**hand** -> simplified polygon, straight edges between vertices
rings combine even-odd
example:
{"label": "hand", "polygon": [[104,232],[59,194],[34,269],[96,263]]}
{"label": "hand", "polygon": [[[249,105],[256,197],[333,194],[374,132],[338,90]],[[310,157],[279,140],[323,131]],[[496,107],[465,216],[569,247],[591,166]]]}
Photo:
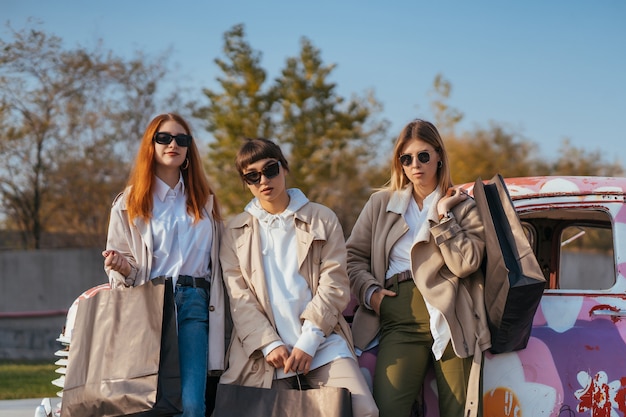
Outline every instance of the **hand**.
{"label": "hand", "polygon": [[463,188],[456,186],[458,187],[451,187],[447,190],[445,194],[439,201],[437,205],[437,210],[439,215],[444,215],[459,203],[463,201],[468,198],[468,195]]}
{"label": "hand", "polygon": [[291,371],[305,375],[309,372],[313,357],[298,348],[294,348],[291,354],[286,361],[284,365],[284,372],[287,373],[291,370]]}
{"label": "hand", "polygon": [[266,362],[272,366],[277,369],[282,368],[285,362],[289,356],[289,352],[285,345],[281,345],[271,351],[266,357]]}
{"label": "hand", "polygon": [[380,308],[382,301],[385,296],[389,296],[394,297],[397,295],[395,292],[385,289],[376,290],[372,295],[370,299],[370,305],[376,314],[380,316]]}
{"label": "hand", "polygon": [[105,268],[109,268],[113,270],[121,273],[124,277],[128,277],[131,271],[131,267],[129,263],[124,256],[118,253],[117,251],[110,250],[108,251],[103,251],[102,255],[105,259],[104,264]]}

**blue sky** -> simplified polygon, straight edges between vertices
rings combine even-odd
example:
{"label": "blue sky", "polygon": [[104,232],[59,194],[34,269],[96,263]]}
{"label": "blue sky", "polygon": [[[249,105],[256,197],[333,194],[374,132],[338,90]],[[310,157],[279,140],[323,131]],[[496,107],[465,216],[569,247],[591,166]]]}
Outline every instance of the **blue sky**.
{"label": "blue sky", "polygon": [[[496,122],[537,144],[543,158],[556,159],[561,142],[567,138],[574,146],[590,151],[600,151],[604,160],[626,164],[626,2],[622,0],[428,1],[415,0],[357,1],[353,0],[283,1],[279,0],[153,1],[1,0],[3,22],[10,21],[15,28],[22,28],[29,16],[43,21],[42,29],[60,36],[68,47],[79,45],[89,46],[102,39],[105,47],[125,57],[138,49],[155,56],[171,47],[173,65],[183,84],[198,90],[208,87],[214,89],[219,72],[213,60],[221,54],[224,33],[236,24],[243,22],[250,45],[262,54],[261,64],[272,78],[276,77],[286,58],[299,53],[301,36],[307,37],[319,49],[324,63],[337,65],[331,77],[342,96],[362,95],[371,90],[384,107],[382,116],[391,122],[390,136],[395,136],[405,123],[416,117],[432,119],[428,94],[436,74],[442,74],[453,86],[449,104],[465,114],[459,130],[472,130]],[[6,40],[6,28],[2,26],[0,33]]]}

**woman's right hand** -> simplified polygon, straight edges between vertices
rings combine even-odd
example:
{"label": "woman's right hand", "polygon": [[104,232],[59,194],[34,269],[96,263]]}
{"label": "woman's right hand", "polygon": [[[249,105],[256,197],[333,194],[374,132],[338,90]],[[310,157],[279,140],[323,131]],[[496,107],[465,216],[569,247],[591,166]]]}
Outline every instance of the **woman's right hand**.
{"label": "woman's right hand", "polygon": [[275,368],[279,369],[284,367],[285,363],[289,357],[289,351],[285,345],[280,345],[271,351],[266,357],[266,362]]}
{"label": "woman's right hand", "polygon": [[380,308],[382,301],[385,296],[389,296],[394,297],[397,295],[395,292],[382,288],[373,292],[371,296],[370,301],[370,305],[376,314],[380,316]]}
{"label": "woman's right hand", "polygon": [[129,263],[124,256],[113,250],[102,251],[102,256],[105,258],[104,263],[105,268],[113,270],[121,273],[124,277],[128,277],[131,271],[131,267]]}
{"label": "woman's right hand", "polygon": [[468,198],[469,196],[465,190],[459,186],[454,187],[450,187],[446,192],[442,198],[438,201],[437,206],[437,211],[439,215],[444,215],[454,207],[461,202]]}

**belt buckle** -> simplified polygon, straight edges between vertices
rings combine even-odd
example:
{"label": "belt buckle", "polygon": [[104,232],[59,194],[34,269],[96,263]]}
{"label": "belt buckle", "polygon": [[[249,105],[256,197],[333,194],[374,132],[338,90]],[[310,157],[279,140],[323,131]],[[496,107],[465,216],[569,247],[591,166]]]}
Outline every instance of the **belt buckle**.
{"label": "belt buckle", "polygon": [[177,284],[181,286],[194,286],[195,288],[195,283],[192,277],[191,277],[187,275],[179,275],[177,280]]}

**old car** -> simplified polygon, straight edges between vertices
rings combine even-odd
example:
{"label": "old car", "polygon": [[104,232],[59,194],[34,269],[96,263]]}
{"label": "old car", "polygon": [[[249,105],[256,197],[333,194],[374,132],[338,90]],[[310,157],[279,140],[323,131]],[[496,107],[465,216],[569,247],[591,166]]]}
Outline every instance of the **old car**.
{"label": "old car", "polygon": [[[496,354],[485,352],[483,383],[483,408],[485,417],[574,416],[613,417],[626,416],[626,178],[592,177],[531,177],[506,179],[506,184],[529,242],[546,279],[546,287],[534,318],[532,331],[526,348],[518,351]],[[421,403],[415,415],[438,416],[435,381],[431,374],[426,382]],[[376,350],[362,352],[359,361],[368,382],[372,381]],[[349,320],[354,309],[353,303],[344,311]],[[473,183],[463,186],[472,194]],[[69,344],[67,337],[62,338],[63,344]]]}
{"label": "old car", "polygon": [[[527,237],[547,281],[540,304],[535,314],[530,338],[526,349],[500,354],[485,353],[483,380],[483,408],[485,417],[572,416],[613,417],[626,416],[626,178],[576,177],[528,177],[505,179],[507,187]],[[439,416],[434,378],[431,374],[425,383],[422,403],[414,415]],[[368,380],[372,381],[376,352],[365,351],[359,358],[362,369]],[[471,183],[463,186],[471,195],[473,187]]]}
{"label": "old car", "polygon": [[626,206],[626,179],[589,177],[535,177],[505,180],[528,239],[545,276],[547,284],[535,316],[528,346],[520,351],[494,355],[487,353],[484,367],[483,394],[485,416],[560,416],[579,415],[610,417],[626,415]]}

